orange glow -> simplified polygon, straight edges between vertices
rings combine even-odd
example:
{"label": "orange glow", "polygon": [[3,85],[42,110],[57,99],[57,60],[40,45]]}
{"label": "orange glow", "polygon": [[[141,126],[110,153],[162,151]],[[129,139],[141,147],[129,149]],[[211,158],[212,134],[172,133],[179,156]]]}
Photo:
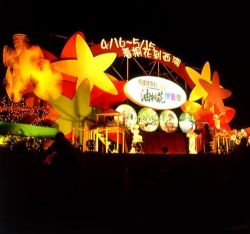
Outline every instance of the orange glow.
{"label": "orange glow", "polygon": [[201,85],[206,91],[208,93],[207,98],[205,104],[205,106],[209,106],[214,105],[219,111],[219,113],[224,112],[225,110],[223,99],[225,99],[231,96],[231,91],[223,88],[220,85],[220,81],[219,76],[217,71],[213,72],[212,83],[200,79],[199,81]]}
{"label": "orange glow", "polygon": [[[230,129],[228,123],[234,118],[235,114],[235,110],[232,108],[224,106],[223,99],[227,98],[231,95],[231,91],[225,89],[220,85],[220,81],[219,76],[217,71],[213,72],[212,79],[211,81],[211,72],[209,62],[206,62],[202,69],[201,75],[195,70],[189,67],[185,67],[187,72],[196,86],[193,89],[190,94],[189,100],[180,108],[185,112],[192,114],[196,120],[200,119],[203,121],[208,122],[210,126],[214,126],[213,117],[215,114],[220,116],[221,126],[222,128],[227,130]],[[198,103],[192,102],[202,98],[200,107]]]}
{"label": "orange glow", "polygon": [[9,97],[12,101],[16,102],[20,101],[24,94],[34,92],[36,96],[44,100],[48,100],[50,98],[54,99],[58,98],[61,93],[61,74],[52,69],[49,60],[44,59],[43,53],[39,46],[32,46],[28,44],[28,39],[25,35],[21,34],[14,34],[13,39],[14,49],[4,45],[3,58],[4,64],[7,68],[5,79],[6,81],[6,90]]}

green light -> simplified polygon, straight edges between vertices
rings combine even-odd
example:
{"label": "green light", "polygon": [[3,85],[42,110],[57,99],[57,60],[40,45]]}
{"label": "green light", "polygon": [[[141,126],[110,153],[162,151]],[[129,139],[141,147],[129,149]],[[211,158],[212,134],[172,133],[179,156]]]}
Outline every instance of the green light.
{"label": "green light", "polygon": [[0,121],[0,135],[5,135],[9,134],[26,136],[41,137],[54,137],[58,131],[58,129],[56,128],[47,127],[35,126],[27,124],[13,123],[11,123]]}

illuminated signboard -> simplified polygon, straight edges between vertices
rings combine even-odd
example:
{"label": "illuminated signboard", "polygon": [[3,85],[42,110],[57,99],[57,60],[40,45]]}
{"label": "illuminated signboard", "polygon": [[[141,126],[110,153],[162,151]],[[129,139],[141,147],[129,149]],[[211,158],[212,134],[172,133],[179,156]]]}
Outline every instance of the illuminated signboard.
{"label": "illuminated signboard", "polygon": [[181,63],[181,59],[175,56],[170,53],[163,50],[157,47],[156,44],[151,41],[147,40],[141,40],[138,38],[133,38],[130,40],[126,40],[121,37],[117,38],[111,38],[109,42],[104,39],[102,39],[100,45],[101,49],[106,50],[117,49],[121,49],[123,56],[127,57],[129,59],[133,57],[142,57],[150,59],[159,60],[159,61],[171,63],[177,67],[179,67]]}
{"label": "illuminated signboard", "polygon": [[163,78],[151,76],[141,76],[135,78],[128,81],[124,87],[124,91],[129,100],[130,100],[138,105],[143,106],[150,107],[154,109],[162,110],[169,109],[173,109],[179,107],[185,103],[187,97],[185,91],[179,86],[173,82]]}
{"label": "illuminated signboard", "polygon": [[128,59],[135,58],[143,58],[152,60],[160,63],[169,68],[175,72],[192,88],[195,86],[194,82],[190,78],[186,70],[186,66],[185,65],[180,58],[165,50],[157,46],[156,44],[149,40],[144,39],[142,40],[138,38],[133,38],[128,40],[121,37],[116,37],[109,40],[102,39],[100,43],[92,46],[91,49],[94,55],[98,55],[103,53],[114,52],[117,54],[117,57],[124,57]]}

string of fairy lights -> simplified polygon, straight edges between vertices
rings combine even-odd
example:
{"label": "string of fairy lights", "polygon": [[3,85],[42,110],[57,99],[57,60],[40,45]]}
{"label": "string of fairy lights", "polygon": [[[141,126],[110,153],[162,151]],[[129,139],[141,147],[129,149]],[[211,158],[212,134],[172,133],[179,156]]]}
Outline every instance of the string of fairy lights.
{"label": "string of fairy lights", "polygon": [[[25,123],[27,124],[44,126],[47,124],[42,121],[43,117],[49,114],[49,108],[45,106],[47,105],[39,106],[36,105],[30,106],[27,105],[23,97],[20,102],[14,102],[7,96],[5,96],[0,99],[0,121],[12,123]],[[18,135],[6,134],[8,135],[0,135],[0,149],[16,150],[21,148],[27,151],[39,151],[43,150],[43,144],[49,139],[43,138],[30,137]]]}
{"label": "string of fairy lights", "polygon": [[28,123],[33,125],[37,125],[42,124],[41,121],[42,117],[48,114],[50,109],[45,106],[39,107],[41,106],[35,106],[35,105],[31,107],[27,105],[26,104],[24,99],[23,99],[19,102],[15,103],[8,98],[8,97],[4,96],[0,101],[0,121],[10,122],[13,123]]}

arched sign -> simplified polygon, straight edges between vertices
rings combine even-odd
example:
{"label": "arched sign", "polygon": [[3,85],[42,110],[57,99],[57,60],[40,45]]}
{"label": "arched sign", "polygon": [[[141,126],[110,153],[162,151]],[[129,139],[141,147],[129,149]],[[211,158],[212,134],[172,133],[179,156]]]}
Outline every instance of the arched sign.
{"label": "arched sign", "polygon": [[128,81],[124,87],[124,91],[129,100],[130,100],[138,105],[143,106],[150,107],[158,110],[173,109],[179,107],[185,103],[187,97],[185,91],[179,86],[173,82],[163,78],[152,76],[141,76],[132,79]]}
{"label": "arched sign", "polygon": [[195,87],[194,83],[187,73],[185,64],[181,60],[180,58],[174,55],[169,52],[157,47],[157,45],[151,41],[145,39],[141,40],[138,38],[133,38],[129,40],[128,40],[121,37],[117,38],[112,38],[109,40],[102,39],[100,43],[91,47],[91,49],[94,55],[110,52],[115,52],[118,57],[125,57],[129,59],[133,57],[138,58],[139,57],[152,60],[158,62],[171,69],[179,75],[189,86],[191,88]]}

